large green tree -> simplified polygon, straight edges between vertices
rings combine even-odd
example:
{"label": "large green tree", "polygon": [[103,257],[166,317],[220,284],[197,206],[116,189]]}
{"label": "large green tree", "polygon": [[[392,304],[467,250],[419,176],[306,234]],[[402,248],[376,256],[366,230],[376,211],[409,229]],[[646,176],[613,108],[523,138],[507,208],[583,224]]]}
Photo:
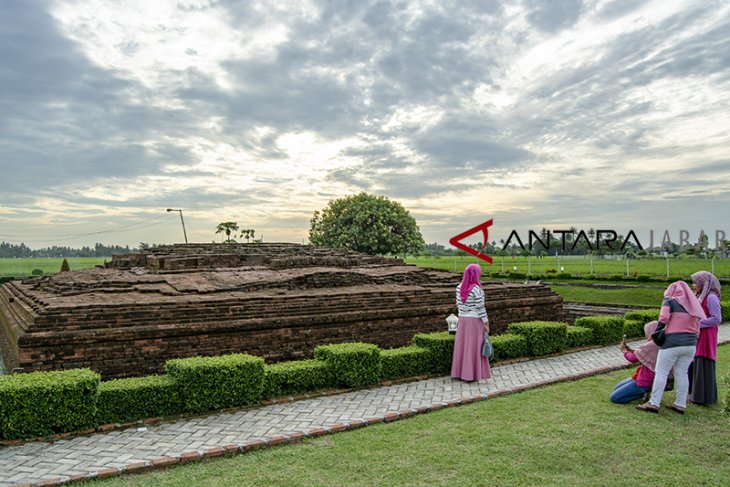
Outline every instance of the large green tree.
{"label": "large green tree", "polygon": [[424,241],[415,220],[402,205],[383,196],[370,195],[363,193],[333,200],[320,212],[315,210],[311,223],[309,239],[313,245],[349,249],[373,255],[406,255],[420,252],[424,246]]}

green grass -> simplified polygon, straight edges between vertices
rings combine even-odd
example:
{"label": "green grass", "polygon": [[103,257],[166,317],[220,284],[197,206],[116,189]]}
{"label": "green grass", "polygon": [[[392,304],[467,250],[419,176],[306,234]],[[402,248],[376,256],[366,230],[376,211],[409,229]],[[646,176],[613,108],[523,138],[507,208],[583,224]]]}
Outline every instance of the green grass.
{"label": "green grass", "polygon": [[[528,257],[506,257],[492,256],[494,263],[490,264],[470,256],[464,257],[445,257],[406,257],[406,262],[425,267],[431,267],[460,272],[470,263],[480,263],[484,271],[496,272],[505,271],[513,271],[516,266],[519,273],[528,273]],[[560,256],[559,264],[556,256],[540,258],[530,258],[530,274],[545,274],[549,269],[559,273],[560,267],[564,267],[564,272],[576,275],[588,275],[591,271],[590,256]],[[712,271],[712,260],[681,258],[669,258],[670,275],[687,277],[693,273],[701,270]],[[661,277],[666,277],[666,260],[662,258],[655,259],[634,259],[629,261],[629,274],[637,273]],[[604,275],[626,275],[626,260],[606,260],[593,257],[593,273]],[[715,259],[715,275],[719,277],[730,277],[730,259]]]}
{"label": "green grass", "polygon": [[[32,271],[37,268],[43,270],[44,274],[54,274],[59,272],[62,264],[63,258],[2,258],[0,261],[0,277],[26,277],[31,276]],[[67,257],[71,270],[75,270],[93,267],[111,259],[110,257]]]}
{"label": "green grass", "polygon": [[[608,401],[609,394],[617,382],[631,375],[633,368],[608,374],[559,384],[415,417],[407,420],[304,441],[300,444],[257,451],[245,455],[177,467],[168,470],[135,476],[120,477],[92,482],[96,486],[143,485],[213,485],[218,486],[257,485],[276,486],[309,485],[337,486],[344,485],[595,485],[618,486],[651,485],[726,485],[730,474],[730,421],[718,405],[710,407],[689,406],[684,416],[664,410],[658,415],[639,412],[631,405],[616,405]],[[718,375],[727,373],[730,363],[730,346],[723,346],[718,352]],[[668,392],[663,399],[665,404],[674,398],[674,392]],[[727,387],[721,384],[721,395],[725,395]]]}
{"label": "green grass", "polygon": [[658,309],[662,303],[665,288],[635,288],[607,289],[593,288],[578,286],[572,286],[552,285],[551,290],[561,295],[566,302],[576,302],[600,304],[625,305],[634,306],[652,306]]}

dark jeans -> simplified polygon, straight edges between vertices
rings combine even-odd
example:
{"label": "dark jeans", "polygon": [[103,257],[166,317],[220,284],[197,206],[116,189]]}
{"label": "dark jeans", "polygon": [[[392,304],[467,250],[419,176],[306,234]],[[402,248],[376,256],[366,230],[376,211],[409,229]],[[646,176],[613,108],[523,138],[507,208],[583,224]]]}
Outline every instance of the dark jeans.
{"label": "dark jeans", "polygon": [[619,404],[624,404],[643,397],[645,393],[651,391],[651,387],[640,387],[636,385],[636,381],[631,378],[628,378],[618,383],[610,396],[610,401]]}

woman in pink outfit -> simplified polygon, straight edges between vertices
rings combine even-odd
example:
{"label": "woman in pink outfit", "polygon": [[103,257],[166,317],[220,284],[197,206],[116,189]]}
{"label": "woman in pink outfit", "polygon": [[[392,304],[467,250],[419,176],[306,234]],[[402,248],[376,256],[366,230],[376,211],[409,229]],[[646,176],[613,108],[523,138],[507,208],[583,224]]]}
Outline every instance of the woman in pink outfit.
{"label": "woman in pink outfit", "polygon": [[480,266],[476,264],[470,264],[465,269],[462,281],[456,288],[456,302],[459,315],[452,362],[451,377],[467,381],[488,379],[492,377],[489,361],[487,357],[482,356],[482,348],[484,341],[484,334],[489,332],[488,318],[484,304],[484,293],[480,282],[481,270]]}
{"label": "woman in pink outfit", "polygon": [[664,299],[660,312],[658,330],[664,328],[666,336],[665,341],[661,344],[656,363],[655,374],[650,398],[648,402],[637,406],[640,410],[649,412],[658,413],[669,372],[673,370],[676,384],[676,398],[673,404],[666,405],[667,408],[683,415],[686,406],[689,388],[688,368],[694,357],[698,338],[700,331],[699,322],[706,317],[701,305],[694,293],[684,281],[678,281],[671,284],[664,293]]}
{"label": "woman in pink outfit", "polygon": [[690,384],[690,391],[689,401],[695,404],[708,405],[716,403],[718,399],[716,377],[716,362],[718,327],[722,320],[720,298],[721,286],[717,278],[709,272],[705,271],[695,272],[691,277],[693,281],[695,293],[707,317],[699,322],[700,331],[694,360],[689,370]]}

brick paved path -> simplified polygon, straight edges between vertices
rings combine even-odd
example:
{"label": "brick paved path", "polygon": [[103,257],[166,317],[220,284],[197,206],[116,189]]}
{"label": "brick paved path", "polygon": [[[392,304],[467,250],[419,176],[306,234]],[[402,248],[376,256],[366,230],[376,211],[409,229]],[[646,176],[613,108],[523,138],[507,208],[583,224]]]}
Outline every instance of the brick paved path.
{"label": "brick paved path", "polygon": [[[124,471],[135,471],[248,450],[253,447],[295,441],[307,436],[314,436],[401,418],[420,413],[564,380],[568,380],[625,367],[627,363],[614,345],[607,347],[495,367],[493,379],[483,384],[468,384],[445,377],[303,400],[229,413],[217,414],[147,427],[144,431],[133,428],[57,441],[53,443],[35,442],[0,448],[0,486],[54,479],[60,483],[88,478],[116,475]],[[730,323],[720,326],[720,342],[730,342]]]}

